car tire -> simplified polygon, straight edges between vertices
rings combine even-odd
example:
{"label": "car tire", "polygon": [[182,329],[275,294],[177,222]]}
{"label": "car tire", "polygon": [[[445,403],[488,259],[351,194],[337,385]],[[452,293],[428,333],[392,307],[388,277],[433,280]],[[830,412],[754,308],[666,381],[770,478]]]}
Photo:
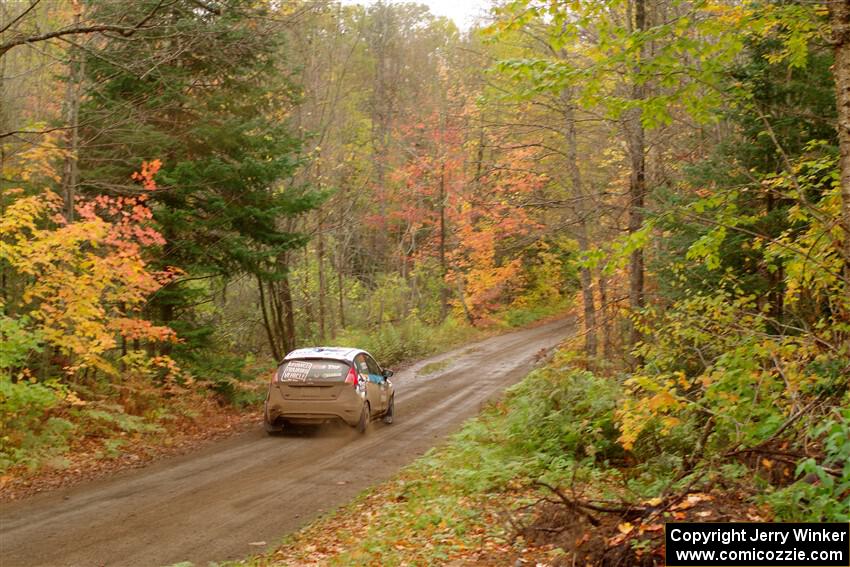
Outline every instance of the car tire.
{"label": "car tire", "polygon": [[276,436],[282,434],[284,429],[282,425],[275,425],[271,424],[266,421],[263,421],[264,429],[269,436]]}
{"label": "car tire", "polygon": [[359,433],[364,434],[368,431],[371,420],[371,413],[370,406],[368,402],[366,402],[363,407],[358,423],[356,427]]}
{"label": "car tire", "polygon": [[394,395],[390,400],[388,407],[383,417],[383,422],[388,425],[393,423],[394,417]]}

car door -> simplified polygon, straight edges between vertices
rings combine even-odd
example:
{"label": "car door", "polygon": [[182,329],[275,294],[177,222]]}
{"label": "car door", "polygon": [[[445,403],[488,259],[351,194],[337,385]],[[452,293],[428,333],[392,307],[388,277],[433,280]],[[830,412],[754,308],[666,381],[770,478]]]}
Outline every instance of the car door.
{"label": "car door", "polygon": [[378,387],[377,393],[379,402],[377,406],[372,406],[376,413],[383,413],[387,409],[389,398],[389,385],[380,367],[374,359],[370,356],[366,355],[366,360],[369,370],[370,378],[374,379]]}
{"label": "car door", "polygon": [[361,383],[365,384],[366,395],[370,405],[370,410],[373,415],[380,412],[380,387],[370,370],[366,355],[360,352],[354,359],[355,368],[358,374]]}

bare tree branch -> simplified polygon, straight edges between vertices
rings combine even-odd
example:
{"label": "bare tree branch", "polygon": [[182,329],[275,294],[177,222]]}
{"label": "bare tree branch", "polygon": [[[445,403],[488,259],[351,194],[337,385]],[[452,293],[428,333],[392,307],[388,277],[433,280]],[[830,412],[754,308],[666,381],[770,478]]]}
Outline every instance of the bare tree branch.
{"label": "bare tree branch", "polygon": [[1,29],[0,28],[0,33],[4,33],[12,26],[23,18],[40,3],[40,0],[33,0],[29,7],[20,14],[14,18]]}
{"label": "bare tree branch", "polygon": [[0,57],[13,48],[22,45],[35,43],[70,35],[77,35],[107,32],[115,32],[124,37],[131,36],[140,30],[151,26],[145,26],[163,6],[163,0],[160,0],[152,10],[142,19],[133,26],[123,26],[111,24],[100,24],[84,26],[75,26],[49,32],[38,35],[28,36],[19,36],[0,45]]}

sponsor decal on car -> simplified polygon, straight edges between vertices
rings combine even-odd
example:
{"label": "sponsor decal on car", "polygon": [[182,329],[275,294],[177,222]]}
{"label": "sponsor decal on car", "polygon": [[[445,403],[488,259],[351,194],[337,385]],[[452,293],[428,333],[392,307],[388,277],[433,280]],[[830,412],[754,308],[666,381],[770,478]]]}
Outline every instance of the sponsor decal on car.
{"label": "sponsor decal on car", "polygon": [[292,361],[287,364],[282,373],[281,379],[285,381],[305,381],[313,365],[311,362],[303,361]]}

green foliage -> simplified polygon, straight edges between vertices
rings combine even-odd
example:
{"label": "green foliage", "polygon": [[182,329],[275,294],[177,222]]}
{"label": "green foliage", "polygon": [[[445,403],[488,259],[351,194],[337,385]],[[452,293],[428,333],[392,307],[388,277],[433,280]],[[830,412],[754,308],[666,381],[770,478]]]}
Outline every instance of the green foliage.
{"label": "green foliage", "polygon": [[769,495],[765,500],[771,505],[777,516],[781,521],[836,522],[850,522],[850,409],[835,410],[835,417],[827,420],[810,432],[812,440],[823,444],[824,458],[819,462],[813,458],[804,459],[797,465],[796,476],[805,475],[804,479],[796,482]]}
{"label": "green foliage", "polygon": [[593,462],[603,462],[621,455],[619,446],[615,444],[616,430],[613,413],[620,388],[616,382],[596,376],[588,371],[570,370],[566,368],[549,368],[533,373],[520,385],[510,392],[508,435],[521,451],[529,453],[542,452],[554,459],[566,454],[577,460],[588,459]]}
{"label": "green foliage", "polygon": [[508,327],[516,328],[524,326],[548,317],[563,313],[568,310],[572,303],[571,299],[561,299],[555,302],[527,307],[521,307],[511,308],[497,313],[497,317],[503,320]]}
{"label": "green foliage", "polygon": [[615,413],[620,388],[617,382],[595,376],[590,372],[570,369],[568,365],[555,364],[532,372],[519,384],[509,390],[504,401],[467,423],[440,457],[439,466],[449,466],[447,480],[456,485],[458,490],[473,492],[488,491],[518,479],[532,480],[541,477],[564,479],[568,474],[575,474],[577,466],[584,467],[582,475],[595,474],[593,467],[621,459],[624,454],[617,440]]}
{"label": "green foliage", "polygon": [[28,358],[41,352],[43,340],[40,333],[29,325],[29,317],[25,316],[18,319],[11,318],[4,314],[0,313],[0,373],[10,378],[15,369],[23,367]]}
{"label": "green foliage", "polygon": [[253,405],[261,400],[264,392],[245,387],[246,383],[254,381],[257,377],[247,370],[248,359],[232,354],[207,348],[197,355],[190,358],[186,368],[206,386],[220,397],[222,401],[236,406],[245,407]]}
{"label": "green foliage", "polygon": [[62,400],[61,387],[57,384],[45,384],[28,381],[13,381],[7,377],[0,377],[0,418],[3,424],[3,431],[7,433],[18,430],[29,428],[42,419],[46,411],[56,406]]}
{"label": "green foliage", "polygon": [[[788,416],[796,399],[828,392],[839,400],[847,386],[836,373],[850,360],[839,319],[850,312],[847,285],[840,277],[842,262],[836,238],[824,238],[837,230],[827,219],[838,216],[838,184],[835,158],[829,153],[818,155],[823,145],[809,144],[811,154],[794,163],[790,171],[766,175],[763,182],[781,195],[790,196],[787,216],[794,225],[774,237],[754,231],[752,216],[739,213],[735,202],[713,196],[694,202],[691,208],[709,212],[729,230],[710,229],[691,243],[685,259],[703,261],[705,268],[719,272],[706,290],[694,290],[689,277],[680,277],[681,297],[659,314],[645,313],[644,330],[652,338],[636,349],[646,362],[629,382],[641,396],[625,403],[623,411],[623,442],[630,448],[638,432],[660,418],[670,430],[693,414],[714,416],[716,446],[751,445],[768,438]],[[746,246],[768,267],[781,268],[781,289],[766,297],[750,293],[752,281],[726,263],[724,242],[742,226],[755,235]],[[817,336],[803,329],[820,329]]]}
{"label": "green foliage", "polygon": [[[210,289],[192,282],[215,277],[226,280],[247,272],[265,281],[281,277],[285,270],[277,261],[278,256],[306,244],[306,236],[284,229],[284,221],[316,206],[326,195],[298,185],[282,186],[298,169],[300,142],[281,118],[295,98],[294,87],[277,66],[283,36],[262,23],[268,16],[267,8],[244,0],[225,0],[213,13],[198,9],[194,2],[179,0],[165,10],[159,10],[134,42],[109,42],[96,52],[89,52],[85,68],[89,81],[99,85],[96,96],[89,97],[80,109],[84,135],[96,135],[100,143],[81,152],[80,163],[83,192],[102,194],[105,187],[129,190],[129,164],[156,156],[163,164],[157,180],[162,190],[152,195],[154,218],[166,241],[153,264],[160,269],[175,265],[187,275],[157,293],[148,309],[164,322],[181,321],[173,326],[187,347],[203,348],[211,345],[213,328],[193,318],[193,306],[209,299]],[[148,1],[98,5],[96,11],[99,18],[140,18],[151,12],[155,2]]]}
{"label": "green foliage", "polygon": [[127,443],[127,439],[107,439],[104,443],[101,453],[101,457],[112,459],[119,457],[122,453],[122,449]]}
{"label": "green foliage", "polygon": [[[679,229],[682,254],[668,272],[676,277],[668,284],[672,303],[646,310],[637,318],[647,339],[634,350],[644,362],[626,383],[629,389],[618,410],[622,442],[642,464],[637,468],[646,475],[639,483],[645,488],[664,486],[659,482],[686,461],[715,471],[735,451],[780,443],[810,455],[806,435],[823,442],[825,453],[801,460],[796,473],[810,477],[774,492],[766,499],[781,519],[846,518],[848,487],[843,467],[848,452],[846,416],[823,423],[823,413],[811,408],[847,407],[847,372],[850,367],[846,322],[850,309],[848,282],[842,278],[841,238],[832,219],[839,217],[837,162],[832,148],[825,142],[809,142],[800,149],[805,153],[784,164],[781,171],[760,174],[755,191],[769,191],[770,200],[781,202],[782,218],[754,213],[754,197],[741,189],[711,192],[685,206],[687,210],[714,221],[700,232],[686,226]],[[657,470],[659,452],[673,460]]]}
{"label": "green foliage", "polygon": [[424,357],[462,343],[476,336],[479,332],[475,328],[448,318],[436,326],[429,326],[413,314],[400,324],[384,324],[371,331],[348,330],[335,340],[340,345],[361,348],[371,353],[383,366],[388,367]]}
{"label": "green foliage", "polygon": [[62,387],[55,383],[45,384],[27,381],[13,381],[5,376],[0,376],[0,446],[0,472],[5,471],[8,467],[19,464],[34,466],[44,459],[62,452],[66,444],[66,435],[75,428],[66,420],[47,415],[49,411],[59,405],[64,397]]}
{"label": "green foliage", "polygon": [[98,404],[88,406],[76,411],[77,416],[82,424],[81,427],[88,435],[96,437],[108,437],[118,432],[129,433],[136,433],[157,432],[163,430],[159,426],[146,420],[145,417],[127,414],[122,406],[114,404]]}
{"label": "green foliage", "polygon": [[[499,38],[528,26],[542,27],[553,56],[543,58],[536,55],[501,59],[495,68],[522,87],[514,96],[521,99],[545,93],[559,93],[566,88],[578,89],[580,102],[585,108],[602,109],[612,120],[637,111],[645,128],[654,128],[671,124],[677,111],[682,111],[702,122],[714,119],[725,98],[723,90],[716,87],[747,45],[747,39],[769,37],[774,40],[774,47],[764,56],[773,64],[785,62],[792,68],[804,67],[808,59],[809,43],[820,31],[823,22],[812,9],[782,2],[755,2],[744,5],[728,5],[707,0],[693,1],[679,17],[649,23],[645,29],[638,29],[623,16],[631,9],[623,0],[604,0],[566,5],[556,0],[513,0],[499,10],[504,14],[487,32]],[[638,86],[654,83],[655,87],[638,98],[623,94],[630,91],[616,86],[623,81]],[[594,30],[592,43],[579,38],[587,28]]]}
{"label": "green foliage", "polygon": [[[736,284],[746,293],[764,297],[773,303],[773,317],[780,315],[778,303],[783,292],[781,277],[785,264],[780,256],[765,253],[763,243],[786,236],[784,244],[792,243],[801,225],[791,216],[796,192],[792,186],[796,177],[805,177],[804,182],[811,187],[805,196],[815,205],[828,187],[826,171],[836,171],[832,158],[836,141],[834,88],[830,70],[832,53],[813,44],[807,53],[804,68],[792,68],[786,60],[770,57],[782,44],[776,37],[750,37],[741,61],[732,67],[723,81],[741,98],[721,114],[735,129],[706,158],[683,167],[685,187],[660,187],[653,192],[660,209],[670,213],[656,219],[665,239],[656,243],[658,253],[652,265],[665,299],[679,299],[684,289],[707,292],[723,284],[722,277],[729,270],[736,274]],[[700,262],[681,263],[675,260],[685,255]],[[802,165],[817,162],[816,167]]]}
{"label": "green foliage", "polygon": [[510,306],[517,308],[551,307],[555,310],[555,305],[562,304],[574,289],[578,278],[575,264],[569,260],[574,259],[577,246],[575,242],[565,237],[551,240],[541,240],[525,249],[522,254],[524,287]]}

